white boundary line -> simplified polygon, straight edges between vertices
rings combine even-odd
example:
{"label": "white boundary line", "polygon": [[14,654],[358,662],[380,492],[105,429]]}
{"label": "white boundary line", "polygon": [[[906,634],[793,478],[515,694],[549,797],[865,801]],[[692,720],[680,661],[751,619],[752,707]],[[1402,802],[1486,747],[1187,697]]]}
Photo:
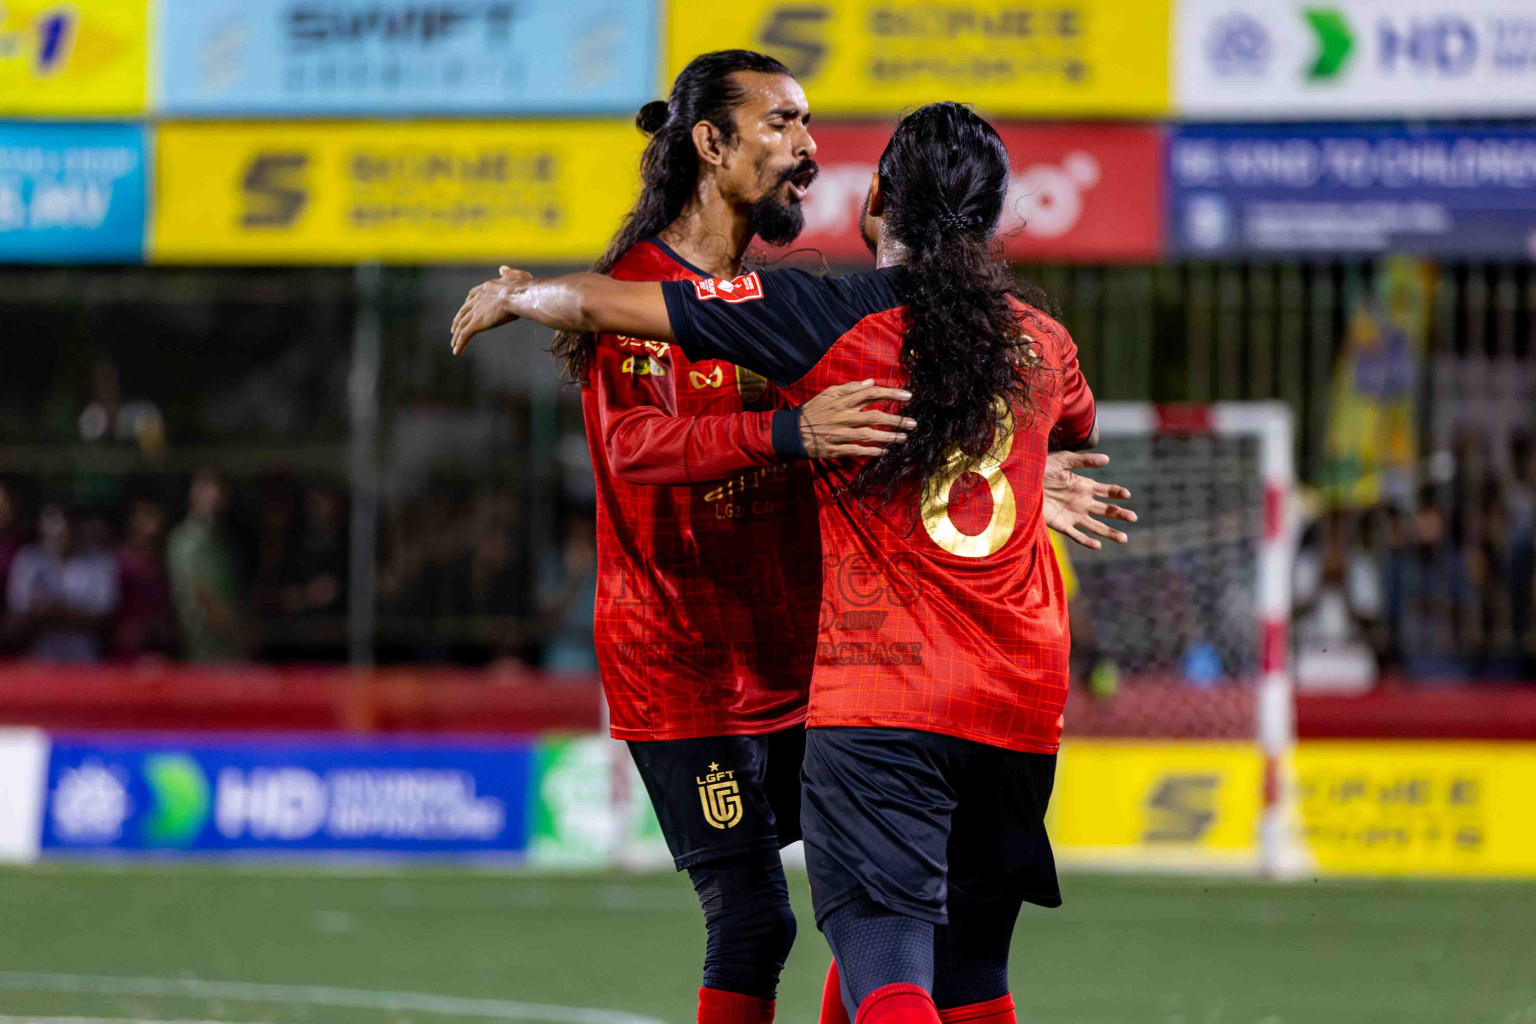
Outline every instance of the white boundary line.
{"label": "white boundary line", "polygon": [[[22,1016],[0,1015],[0,1024],[231,1024],[226,1021],[165,1020],[122,1017],[93,1017],[26,1015]],[[263,1024],[263,1022],[248,1022],[248,1024]]]}
{"label": "white boundary line", "polygon": [[413,1011],[451,1017],[542,1021],[554,1024],[664,1024],[654,1018],[618,1011],[494,999],[458,997],[408,992],[366,990],[319,986],[286,985],[192,979],[143,978],[16,972],[0,972],[0,990],[60,993],[204,998],[290,1005],[339,1007],[385,1011]]}

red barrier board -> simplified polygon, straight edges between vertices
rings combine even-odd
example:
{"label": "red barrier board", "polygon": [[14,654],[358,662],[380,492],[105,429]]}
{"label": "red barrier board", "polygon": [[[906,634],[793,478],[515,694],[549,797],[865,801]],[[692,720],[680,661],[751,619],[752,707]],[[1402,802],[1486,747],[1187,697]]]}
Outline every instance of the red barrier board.
{"label": "red barrier board", "polygon": [[339,666],[279,668],[258,665],[204,666],[170,664],[73,666],[13,662],[0,664],[0,726],[31,726],[62,730],[209,731],[520,734],[553,731],[593,732],[601,729],[603,697],[595,679],[573,682],[519,669],[468,670],[414,667],[355,670]]}
{"label": "red barrier board", "polygon": [[[160,663],[137,665],[65,666],[17,661],[0,663],[0,726],[31,726],[57,730],[208,731],[519,734],[552,731],[592,733],[602,729],[602,692],[595,678],[573,682],[522,669],[387,668],[359,670],[336,666],[278,668],[251,664],[219,667]],[[1302,695],[1295,702],[1299,738],[1536,740],[1536,684],[1385,688],[1360,696]],[[1142,680],[1125,686],[1113,701],[1094,701],[1074,687],[1067,713],[1069,734],[1174,738],[1210,738],[1249,728],[1253,716],[1251,687],[1198,691],[1177,682]]]}
{"label": "red barrier board", "polygon": [[[1000,229],[1007,257],[1022,262],[1129,262],[1154,260],[1160,254],[1162,233],[1161,136],[1155,127],[1112,124],[1012,124],[997,125],[1009,152],[1013,171]],[[859,215],[872,175],[891,131],[886,124],[825,124],[818,121],[812,125],[821,172],[805,201],[806,227],[793,248],[815,248],[833,262],[864,263],[871,258],[858,233]]]}
{"label": "red barrier board", "polygon": [[1507,684],[1467,684],[1463,682],[1422,689],[1380,688],[1359,696],[1305,695],[1297,699],[1297,733],[1303,739],[1347,739],[1536,740],[1536,686],[1531,683]]}

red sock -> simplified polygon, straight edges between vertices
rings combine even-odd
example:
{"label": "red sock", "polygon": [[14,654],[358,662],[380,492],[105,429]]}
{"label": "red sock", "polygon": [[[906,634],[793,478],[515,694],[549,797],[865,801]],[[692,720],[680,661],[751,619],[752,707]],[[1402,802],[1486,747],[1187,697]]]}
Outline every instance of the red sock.
{"label": "red sock", "polygon": [[938,1013],[930,993],[919,985],[907,983],[884,985],[870,993],[859,1005],[854,1024],[940,1024]]}
{"label": "red sock", "polygon": [[1016,1024],[1015,1006],[1011,993],[992,1000],[944,1009],[938,1011],[942,1024]]}
{"label": "red sock", "polygon": [[700,987],[697,1024],[767,1024],[774,1019],[775,1001],[722,990]]}
{"label": "red sock", "polygon": [[829,967],[823,989],[819,1024],[851,1024],[843,1001],[838,967],[835,958]]}

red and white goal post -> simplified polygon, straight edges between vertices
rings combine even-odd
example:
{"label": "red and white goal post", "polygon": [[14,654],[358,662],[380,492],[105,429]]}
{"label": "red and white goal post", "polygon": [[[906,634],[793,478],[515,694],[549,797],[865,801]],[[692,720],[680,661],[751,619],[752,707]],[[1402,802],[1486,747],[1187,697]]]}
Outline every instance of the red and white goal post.
{"label": "red and white goal post", "polygon": [[1053,835],[1064,862],[1159,870],[1221,870],[1287,878],[1307,870],[1295,807],[1293,689],[1289,653],[1292,566],[1295,545],[1293,415],[1283,402],[1235,402],[1204,405],[1100,404],[1098,414],[1100,448],[1112,462],[1094,475],[1129,487],[1139,522],[1127,528],[1131,543],[1091,553],[1074,547],[1074,676],[1053,816]]}

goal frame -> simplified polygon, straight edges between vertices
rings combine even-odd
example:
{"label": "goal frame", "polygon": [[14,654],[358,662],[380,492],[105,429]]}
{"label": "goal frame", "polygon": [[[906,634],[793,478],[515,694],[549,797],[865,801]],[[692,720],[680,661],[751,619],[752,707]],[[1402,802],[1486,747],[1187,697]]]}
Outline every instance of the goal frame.
{"label": "goal frame", "polygon": [[[1255,607],[1260,623],[1255,740],[1263,755],[1262,789],[1255,841],[1258,873],[1265,878],[1292,878],[1304,873],[1309,859],[1301,844],[1295,802],[1295,689],[1290,657],[1291,593],[1296,540],[1296,481],[1294,461],[1294,415],[1288,404],[1278,401],[1238,401],[1201,404],[1101,402],[1097,409],[1099,437],[1176,435],[1251,436],[1258,440],[1265,513],[1257,559]],[[1106,479],[1114,480],[1113,464],[1106,471]]]}

